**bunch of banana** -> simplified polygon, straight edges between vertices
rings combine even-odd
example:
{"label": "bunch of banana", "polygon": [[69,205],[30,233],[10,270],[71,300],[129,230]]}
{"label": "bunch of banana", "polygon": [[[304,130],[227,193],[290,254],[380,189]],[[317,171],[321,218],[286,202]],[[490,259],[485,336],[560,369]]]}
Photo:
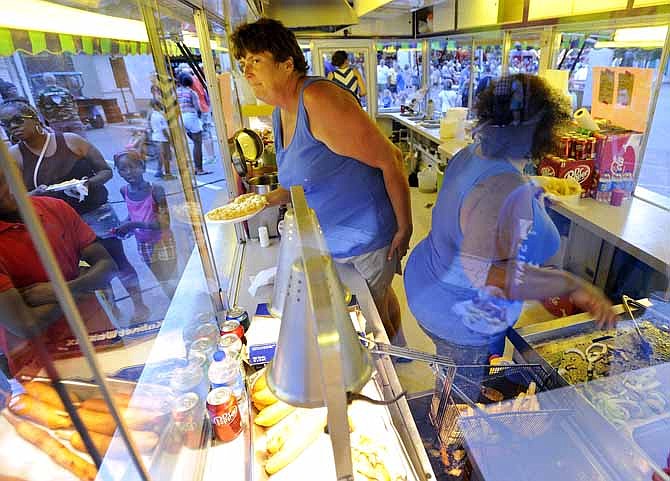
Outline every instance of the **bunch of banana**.
{"label": "bunch of banana", "polygon": [[252,386],[251,393],[251,398],[254,405],[259,412],[254,419],[254,423],[260,426],[267,427],[273,426],[293,412],[297,409],[277,399],[268,387],[265,373],[264,371]]}
{"label": "bunch of banana", "polygon": [[271,475],[279,471],[292,462],[323,433],[326,425],[326,409],[299,409],[281,422],[267,431],[267,441],[266,448],[269,455],[265,465],[266,472]]}

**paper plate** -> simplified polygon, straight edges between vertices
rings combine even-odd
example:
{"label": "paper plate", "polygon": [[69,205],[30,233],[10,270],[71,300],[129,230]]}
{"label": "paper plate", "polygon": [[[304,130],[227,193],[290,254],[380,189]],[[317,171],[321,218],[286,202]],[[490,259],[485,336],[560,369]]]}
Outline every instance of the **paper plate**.
{"label": "paper plate", "polygon": [[257,210],[239,217],[229,219],[219,220],[211,219],[209,216],[212,212],[216,210],[217,208],[211,210],[205,214],[205,218],[208,223],[231,224],[245,221],[251,219],[265,209],[266,205],[264,205]]}
{"label": "paper plate", "polygon": [[45,192],[58,192],[63,191],[74,188],[81,185],[85,184],[86,180],[73,179],[72,181],[67,181],[62,183],[50,185],[46,187]]}

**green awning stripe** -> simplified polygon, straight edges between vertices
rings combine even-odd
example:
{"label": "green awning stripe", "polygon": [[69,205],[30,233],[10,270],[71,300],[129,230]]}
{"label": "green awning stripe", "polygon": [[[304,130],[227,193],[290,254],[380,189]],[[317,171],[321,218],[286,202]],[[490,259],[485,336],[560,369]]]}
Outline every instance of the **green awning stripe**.
{"label": "green awning stripe", "polygon": [[59,38],[62,52],[67,52],[75,54],[78,52],[75,45],[74,39],[72,35],[64,34],[59,34]]}
{"label": "green awning stripe", "polygon": [[46,35],[44,32],[29,31],[28,33],[31,45],[32,45],[32,53],[36,54],[47,50]]}
{"label": "green awning stripe", "polygon": [[15,50],[13,41],[11,33],[9,29],[1,28],[0,31],[0,56],[7,56],[12,55]]}
{"label": "green awning stripe", "polygon": [[102,53],[104,54],[108,54],[112,52],[112,43],[111,39],[105,38],[101,39],[100,40],[100,48]]}
{"label": "green awning stripe", "polygon": [[92,55],[94,54],[93,43],[93,39],[90,37],[82,37],[82,40],[83,52],[87,54]]}
{"label": "green awning stripe", "polygon": [[147,43],[106,38],[73,36],[74,35],[34,31],[0,28],[0,56],[9,56],[18,51],[32,55],[36,55],[46,51],[53,54],[70,53],[74,54],[83,53],[91,55],[98,54],[126,55],[149,54],[149,48]]}

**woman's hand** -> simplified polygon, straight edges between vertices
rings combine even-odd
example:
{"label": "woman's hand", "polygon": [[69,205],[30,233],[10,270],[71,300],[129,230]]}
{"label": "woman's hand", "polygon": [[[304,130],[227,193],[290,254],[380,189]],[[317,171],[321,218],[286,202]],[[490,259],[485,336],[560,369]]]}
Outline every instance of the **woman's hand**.
{"label": "woman's hand", "polygon": [[26,304],[34,307],[49,304],[54,304],[58,302],[54,291],[50,282],[43,282],[34,284],[20,290],[20,292]]}
{"label": "woman's hand", "polygon": [[584,311],[586,311],[593,315],[597,328],[610,328],[614,326],[616,321],[616,315],[612,308],[611,302],[605,297],[603,293],[596,288],[585,283],[580,287],[571,293],[570,299],[577,307]]}
{"label": "woman's hand", "polygon": [[114,233],[117,237],[121,238],[125,238],[132,234],[136,227],[135,223],[131,222],[127,222],[123,224],[114,229]]}
{"label": "woman's hand", "polygon": [[44,194],[47,190],[47,185],[42,184],[33,190],[28,192],[28,195],[33,196],[38,196]]}
{"label": "woman's hand", "polygon": [[411,225],[408,227],[398,229],[392,240],[387,258],[390,262],[396,252],[399,260],[403,258],[406,254],[409,248],[409,243],[413,230]]}

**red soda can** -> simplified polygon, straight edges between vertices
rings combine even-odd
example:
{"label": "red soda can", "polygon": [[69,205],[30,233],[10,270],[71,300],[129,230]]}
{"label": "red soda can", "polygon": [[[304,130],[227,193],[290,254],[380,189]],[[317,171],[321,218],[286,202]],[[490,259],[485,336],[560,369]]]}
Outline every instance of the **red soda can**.
{"label": "red soda can", "polygon": [[234,306],[229,309],[226,315],[226,320],[237,320],[240,324],[245,332],[249,328],[250,322],[249,316],[246,310],[240,307]]}
{"label": "red soda can", "polygon": [[220,335],[223,336],[227,334],[234,334],[242,339],[244,335],[244,330],[241,325],[240,322],[234,319],[230,319],[225,321],[220,324]]}
{"label": "red soda can", "polygon": [[568,158],[570,153],[571,147],[571,140],[569,136],[563,136],[560,138],[559,151],[559,157],[564,158]]}
{"label": "red soda can", "polygon": [[234,440],[243,430],[241,416],[236,399],[231,389],[224,387],[219,387],[211,391],[207,397],[206,404],[216,437],[223,442],[228,442]]}
{"label": "red soda can", "polygon": [[193,392],[189,392],[180,396],[176,399],[172,410],[172,414],[175,424],[176,430],[184,445],[190,448],[195,449],[200,448],[201,436],[201,431],[199,422],[202,418],[202,408],[199,396]]}

